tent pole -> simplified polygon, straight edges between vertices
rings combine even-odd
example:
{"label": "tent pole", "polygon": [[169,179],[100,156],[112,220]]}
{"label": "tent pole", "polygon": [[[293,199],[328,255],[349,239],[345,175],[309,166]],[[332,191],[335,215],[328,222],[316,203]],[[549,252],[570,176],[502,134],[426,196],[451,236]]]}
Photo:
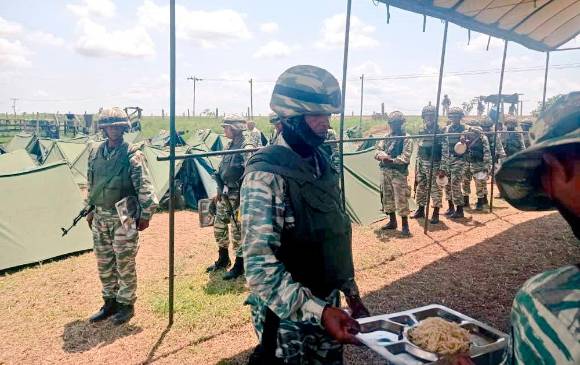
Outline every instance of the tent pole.
{"label": "tent pole", "polygon": [[347,76],[348,54],[351,10],[352,0],[347,0],[347,8],[345,33],[343,65],[342,86],[342,97],[340,121],[340,134],[339,134],[341,143],[339,144],[340,166],[340,180],[342,195],[342,203],[343,209],[346,209],[346,198],[344,174],[343,152],[344,128],[345,108],[346,86]]}
{"label": "tent pole", "polygon": [[546,63],[545,67],[544,84],[543,89],[542,108],[542,112],[545,108],[546,96],[547,86],[548,72],[549,68],[549,64],[550,52],[546,52]]}
{"label": "tent pole", "polygon": [[364,95],[364,74],[362,74],[360,78],[361,80],[361,96],[360,111],[359,126],[359,130],[361,130],[362,124],[363,111]]}
{"label": "tent pole", "polygon": [[494,187],[495,183],[495,172],[497,137],[497,125],[500,119],[500,109],[503,116],[502,97],[503,81],[504,77],[506,56],[507,54],[508,41],[506,39],[504,42],[504,48],[500,76],[498,96],[498,100],[496,118],[494,125],[493,145],[494,147],[492,152],[491,150],[492,158],[491,185],[490,198],[490,213],[494,212],[493,211]]}
{"label": "tent pole", "polygon": [[174,298],[174,224],[175,208],[174,204],[175,200],[175,185],[174,181],[175,169],[175,138],[176,134],[175,125],[175,94],[176,90],[175,75],[176,61],[175,57],[176,53],[175,32],[175,0],[170,0],[170,121],[170,139],[169,192],[170,196],[169,203],[169,255],[168,262],[169,267],[168,280],[169,283],[168,294],[169,327],[173,324]]}
{"label": "tent pole", "polygon": [[440,67],[439,73],[437,94],[436,103],[436,113],[435,120],[436,126],[433,131],[433,141],[431,153],[428,184],[427,187],[427,197],[425,218],[424,225],[424,234],[426,234],[428,230],[429,218],[428,220],[430,206],[431,190],[433,178],[434,158],[437,132],[439,124],[439,109],[441,96],[442,86],[442,82],[444,67],[445,60],[447,39],[448,27],[448,21],[445,21],[443,38],[441,54]]}

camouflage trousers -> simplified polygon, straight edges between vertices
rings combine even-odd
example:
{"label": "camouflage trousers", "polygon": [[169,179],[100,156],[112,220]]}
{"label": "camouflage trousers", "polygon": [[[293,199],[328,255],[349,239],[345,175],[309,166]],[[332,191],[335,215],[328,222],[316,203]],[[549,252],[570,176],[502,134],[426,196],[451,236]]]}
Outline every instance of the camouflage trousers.
{"label": "camouflage trousers", "polygon": [[[277,335],[277,342],[276,357],[282,359],[284,364],[331,365],[339,365],[343,363],[343,346],[329,336],[321,326],[310,322],[297,322],[289,320],[281,319]],[[266,303],[260,299],[254,294],[250,294],[245,304],[249,304],[251,308],[252,320],[259,342],[261,342],[267,308]],[[340,307],[340,295],[337,289],[325,300],[334,307]]]}
{"label": "camouflage trousers", "polygon": [[[238,191],[231,191],[221,197],[223,198],[216,203],[216,212],[214,224],[214,236],[218,245],[218,248],[223,248],[228,249],[230,242],[229,226],[231,223],[232,239],[232,244],[236,257],[242,257],[241,234],[240,230],[237,228],[240,226],[239,215],[239,211],[240,199]],[[232,222],[231,213],[224,199],[228,199],[230,203],[234,215],[237,222]]]}
{"label": "camouflage trousers", "polygon": [[487,187],[487,179],[483,180],[478,180],[475,176],[478,172],[483,171],[487,171],[488,169],[487,165],[482,162],[473,162],[467,164],[464,175],[463,184],[463,194],[468,197],[471,193],[471,182],[472,178],[475,182],[476,192],[477,198],[482,198],[488,194]]}
{"label": "camouflage trousers", "polygon": [[384,168],[386,169],[382,169],[381,195],[383,212],[387,214],[397,212],[401,217],[405,217],[409,215],[409,208],[408,199],[410,196],[410,190],[407,181],[407,174],[394,169]]}
{"label": "camouflage trousers", "polygon": [[136,301],[137,278],[135,261],[139,246],[138,243],[139,235],[137,229],[129,233],[121,224],[116,211],[106,210],[97,208],[94,214],[92,225],[92,232],[94,244],[94,250],[97,260],[97,264],[99,275],[102,285],[102,297],[109,299],[114,298],[118,302],[124,304],[132,304]]}
{"label": "camouflage trousers", "polygon": [[452,156],[450,159],[447,173],[449,177],[449,183],[445,186],[445,191],[447,199],[453,201],[454,205],[459,206],[464,206],[464,201],[462,189],[462,185],[466,166],[466,161],[462,158],[457,158]]}
{"label": "camouflage trousers", "polygon": [[[427,187],[429,183],[429,178],[430,160],[426,160],[417,158],[417,176],[415,177],[417,182],[416,201],[419,206],[426,206],[427,202]],[[431,187],[431,199],[433,203],[433,207],[442,208],[442,198],[443,192],[441,187],[436,182],[436,174],[440,167],[440,162],[434,162],[433,169],[433,173]]]}

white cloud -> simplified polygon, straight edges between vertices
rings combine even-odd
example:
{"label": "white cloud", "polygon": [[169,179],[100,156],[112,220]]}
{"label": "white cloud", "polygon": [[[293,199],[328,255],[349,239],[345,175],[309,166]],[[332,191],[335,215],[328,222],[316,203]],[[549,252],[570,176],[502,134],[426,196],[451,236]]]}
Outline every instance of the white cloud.
{"label": "white cloud", "polygon": [[107,18],[111,18],[115,15],[116,11],[116,6],[112,0],[83,0],[81,4],[67,4],[67,9],[77,16],[82,17],[92,17],[94,16]]}
{"label": "white cloud", "polygon": [[279,29],[279,27],[277,23],[273,22],[265,22],[267,23],[262,23],[260,26],[260,30],[265,33],[274,33],[278,31]]}
{"label": "white cloud", "polygon": [[[248,29],[243,15],[233,10],[227,9],[213,11],[189,10],[185,6],[176,5],[176,34],[178,38],[185,40],[192,41],[204,48],[209,48],[226,45],[232,41],[243,40],[251,38],[251,34]],[[150,0],[146,0],[142,6],[140,6],[137,13],[139,21],[143,26],[159,30],[169,28],[169,7],[166,5],[161,6]]]}
{"label": "white cloud", "polygon": [[[487,44],[489,39],[488,35],[481,34],[471,39],[468,46],[467,42],[462,46],[463,50],[468,52],[479,51],[485,51],[487,48]],[[496,38],[492,37],[490,42],[489,49],[498,49],[503,47],[504,43],[501,39]]]}
{"label": "white cloud", "polygon": [[98,57],[114,56],[133,57],[141,57],[153,55],[155,52],[155,46],[153,41],[145,29],[141,26],[137,26],[123,30],[108,30],[104,26],[89,19],[84,18],[79,20],[78,27],[79,25],[80,34],[75,44],[74,48],[80,53],[87,56]]}
{"label": "white cloud", "polygon": [[66,45],[64,39],[58,37],[51,33],[40,31],[33,31],[27,34],[27,38],[29,41],[39,43],[37,44],[59,47]]}
{"label": "white cloud", "polygon": [[32,52],[28,49],[18,40],[12,41],[0,38],[0,64],[4,67],[25,67],[31,65],[28,57]]}
{"label": "white cloud", "polygon": [[[343,14],[337,14],[324,20],[321,32],[321,39],[315,44],[321,48],[341,48],[344,46],[345,26],[345,18]],[[350,38],[350,47],[355,48],[372,48],[378,46],[379,43],[373,36],[376,27],[366,24],[356,16],[351,17],[349,40]]]}
{"label": "white cloud", "polygon": [[7,20],[1,17],[0,18],[0,36],[9,36],[17,34],[21,32],[22,31],[22,27],[20,24],[13,22]]}
{"label": "white cloud", "polygon": [[258,49],[253,56],[254,58],[263,59],[276,58],[283,57],[287,56],[291,54],[293,50],[293,48],[282,42],[278,41],[271,41],[266,44]]}

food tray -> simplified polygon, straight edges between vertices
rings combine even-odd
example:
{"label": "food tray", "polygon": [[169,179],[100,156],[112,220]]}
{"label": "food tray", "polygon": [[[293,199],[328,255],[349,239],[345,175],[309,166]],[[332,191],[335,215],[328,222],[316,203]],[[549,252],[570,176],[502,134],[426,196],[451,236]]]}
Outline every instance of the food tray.
{"label": "food tray", "polygon": [[407,330],[416,325],[422,320],[431,317],[439,317],[458,324],[470,332],[470,349],[469,354],[473,362],[478,365],[490,365],[499,364],[504,360],[509,339],[508,335],[467,316],[441,305],[429,305],[427,306],[401,312],[357,319],[361,326],[361,332],[356,336],[361,342],[385,359],[387,364],[398,365],[415,365],[432,364],[441,358],[438,354],[424,350],[412,343],[407,337]]}

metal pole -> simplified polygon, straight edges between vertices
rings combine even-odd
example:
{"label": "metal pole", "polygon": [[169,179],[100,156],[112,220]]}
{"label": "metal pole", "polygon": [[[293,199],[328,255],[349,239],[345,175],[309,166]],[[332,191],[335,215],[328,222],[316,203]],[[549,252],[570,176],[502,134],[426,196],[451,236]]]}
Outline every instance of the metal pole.
{"label": "metal pole", "polygon": [[544,85],[543,89],[542,108],[542,112],[545,108],[546,96],[547,86],[548,72],[549,68],[549,64],[550,52],[546,52],[546,63],[545,68]]}
{"label": "metal pole", "polygon": [[359,129],[360,130],[361,130],[362,124],[363,111],[363,107],[364,85],[364,74],[362,74],[360,78],[361,80],[361,97],[360,110]]}
{"label": "metal pole", "polygon": [[193,103],[192,116],[195,117],[196,98],[196,83],[197,79],[194,75],[193,82]]}
{"label": "metal pole", "polygon": [[252,77],[249,81],[250,85],[250,119],[253,119],[253,81]]}
{"label": "metal pole", "polygon": [[340,137],[341,143],[339,144],[340,164],[340,179],[342,195],[342,203],[343,209],[346,209],[346,199],[345,184],[344,173],[343,154],[344,150],[342,141],[344,140],[344,127],[346,87],[347,75],[348,56],[351,10],[352,0],[347,0],[347,9],[345,31],[343,66],[342,83],[342,97],[340,121]]}
{"label": "metal pole", "polygon": [[438,84],[437,94],[436,109],[436,114],[435,127],[433,131],[433,142],[432,146],[430,163],[429,176],[427,188],[427,194],[426,211],[424,225],[424,234],[426,234],[428,229],[429,219],[428,220],[429,214],[431,192],[433,176],[434,160],[436,140],[436,137],[439,125],[439,111],[442,87],[442,82],[444,67],[445,60],[447,39],[448,27],[448,21],[445,21],[443,38],[441,54],[439,75]]}
{"label": "metal pole", "polygon": [[497,142],[497,125],[500,119],[500,109],[503,116],[502,97],[502,92],[506,58],[507,52],[508,42],[506,39],[504,42],[504,48],[500,76],[498,98],[498,107],[496,115],[496,119],[494,125],[493,145],[494,147],[492,153],[492,164],[491,181],[490,204],[490,213],[494,212],[493,211],[494,186],[495,182],[495,170]]}
{"label": "metal pole", "polygon": [[[176,84],[175,82],[176,66],[175,19],[175,0],[170,0],[170,139],[169,192],[170,196],[169,203],[169,254],[168,263],[169,267],[168,280],[169,281],[168,296],[169,326],[173,325],[174,297],[174,228],[175,208],[174,204],[175,200],[175,184],[174,180],[175,170],[175,146],[176,142],[175,138],[176,134],[175,127],[175,103]],[[195,77],[194,79],[194,96],[195,94]]]}

